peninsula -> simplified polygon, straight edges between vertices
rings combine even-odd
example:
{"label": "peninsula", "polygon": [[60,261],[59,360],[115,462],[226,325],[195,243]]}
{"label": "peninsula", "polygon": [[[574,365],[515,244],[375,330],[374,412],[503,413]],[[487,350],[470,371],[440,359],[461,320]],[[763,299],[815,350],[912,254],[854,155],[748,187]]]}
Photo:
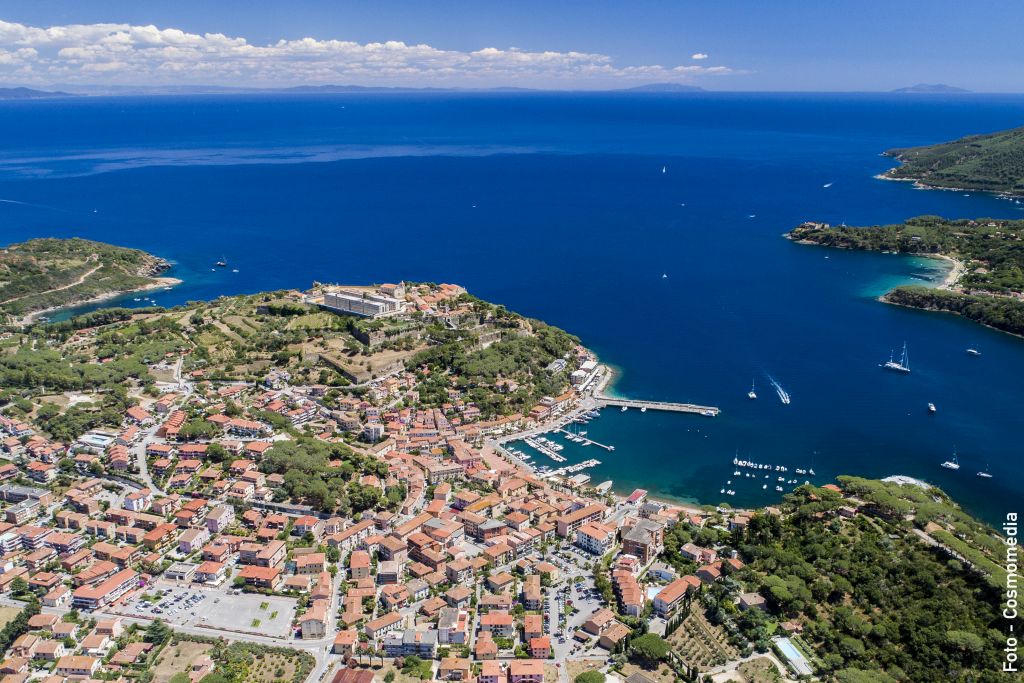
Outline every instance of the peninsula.
{"label": "peninsula", "polygon": [[949,142],[917,147],[891,149],[883,153],[898,160],[901,164],[879,176],[886,179],[913,181],[923,187],[947,189],[981,190],[1015,195],[1024,194],[1024,127],[986,134],[973,135]]}
{"label": "peninsula", "polygon": [[21,317],[26,320],[48,311],[92,301],[99,301],[129,292],[179,284],[179,280],[158,276],[170,267],[166,261],[142,251],[76,238],[69,239],[41,238],[7,246],[0,253],[0,321]]}
{"label": "peninsula", "polygon": [[805,222],[786,235],[789,239],[805,244],[945,258],[953,261],[953,267],[942,287],[900,286],[885,294],[882,301],[927,310],[951,312],[996,329],[1018,335],[1024,335],[1024,220],[966,219],[950,220],[935,216],[920,216],[896,225],[865,227],[832,226],[821,223]]}
{"label": "peninsula", "polygon": [[0,636],[12,667],[32,659],[61,676],[153,673],[162,680],[237,683],[323,681],[332,670],[338,683],[468,679],[473,670],[494,680],[601,682],[608,672],[637,681],[704,680],[705,674],[771,682],[813,675],[843,683],[982,680],[1001,657],[999,591],[1011,580],[1000,562],[1006,551],[997,532],[967,515],[939,489],[845,477],[821,487],[805,484],[764,510],[679,506],[636,491],[623,498],[510,458],[496,442],[527,432],[599,395],[608,370],[571,334],[474,297],[457,284],[399,283],[268,292],[164,308],[99,310],[59,322],[6,327],[0,345],[0,507],[5,515],[8,570],[0,576],[0,603],[14,614]]}

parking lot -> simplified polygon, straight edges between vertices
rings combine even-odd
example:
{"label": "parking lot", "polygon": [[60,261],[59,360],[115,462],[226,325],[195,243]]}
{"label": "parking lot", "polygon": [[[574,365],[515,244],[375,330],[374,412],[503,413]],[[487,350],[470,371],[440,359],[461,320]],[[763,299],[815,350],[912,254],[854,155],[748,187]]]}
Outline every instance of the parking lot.
{"label": "parking lot", "polygon": [[[158,581],[146,592],[139,592],[119,611],[152,618],[159,618],[172,625],[204,627],[232,631],[255,632],[270,636],[288,637],[296,603],[292,598],[241,593],[237,594],[227,589],[209,589],[174,583]],[[146,595],[150,596],[150,601],[142,598]]]}

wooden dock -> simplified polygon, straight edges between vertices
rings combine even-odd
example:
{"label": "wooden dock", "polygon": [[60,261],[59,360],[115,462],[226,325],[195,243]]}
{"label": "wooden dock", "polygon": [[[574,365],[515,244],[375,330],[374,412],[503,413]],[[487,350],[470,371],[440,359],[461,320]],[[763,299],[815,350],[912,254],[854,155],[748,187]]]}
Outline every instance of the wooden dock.
{"label": "wooden dock", "polygon": [[718,407],[697,405],[695,404],[625,399],[612,398],[603,396],[595,397],[596,402],[602,407],[622,407],[673,412],[679,412],[697,414],[712,417],[719,415],[721,411]]}

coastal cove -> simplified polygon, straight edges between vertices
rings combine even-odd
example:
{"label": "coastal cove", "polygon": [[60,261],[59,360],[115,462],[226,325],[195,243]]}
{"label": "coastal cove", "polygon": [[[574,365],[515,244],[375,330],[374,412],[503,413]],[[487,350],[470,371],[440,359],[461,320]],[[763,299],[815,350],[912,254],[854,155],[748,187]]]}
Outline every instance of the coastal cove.
{"label": "coastal cove", "polygon": [[[160,305],[322,282],[441,281],[461,283],[476,295],[568,330],[620,371],[612,390],[624,397],[700,403],[723,408],[719,417],[609,409],[586,427],[594,440],[616,446],[614,453],[569,443],[563,452],[571,463],[599,457],[592,481],[613,480],[620,493],[639,487],[681,501],[756,506],[779,498],[773,486],[736,485],[734,497],[720,496],[737,457],[816,470],[819,485],[842,473],[877,478],[899,473],[934,482],[978,516],[994,523],[1024,492],[1017,474],[1024,343],[962,319],[878,304],[875,298],[896,285],[941,281],[949,266],[933,259],[800,247],[779,236],[807,218],[856,225],[897,222],[914,215],[1022,217],[1019,207],[980,193],[929,192],[872,177],[891,165],[879,152],[1014,125],[1024,113],[1024,97],[918,98],[824,95],[700,95],[452,95],[94,99],[0,104],[0,217],[8,243],[36,236],[81,236],[139,248],[172,261],[180,286],[151,296]],[[877,366],[907,341],[914,373],[896,377]],[[938,467],[957,448],[963,468],[954,474]],[[793,398],[783,406],[769,384],[770,374]],[[982,349],[981,359],[964,355],[967,346]],[[993,480],[974,476],[988,465]],[[759,398],[746,398],[753,379]],[[138,305],[130,295],[115,302]]]}

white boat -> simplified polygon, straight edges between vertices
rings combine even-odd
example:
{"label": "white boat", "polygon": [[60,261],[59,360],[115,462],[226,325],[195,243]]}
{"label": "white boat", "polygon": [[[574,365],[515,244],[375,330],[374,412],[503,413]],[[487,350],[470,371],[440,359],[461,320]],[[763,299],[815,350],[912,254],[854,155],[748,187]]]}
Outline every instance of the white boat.
{"label": "white boat", "polygon": [[935,413],[937,410],[935,404],[929,401],[928,406],[928,411],[931,413]]}
{"label": "white boat", "polygon": [[825,184],[824,183],[823,188],[830,188],[833,184],[833,182],[829,182]]}
{"label": "white boat", "polygon": [[762,487],[762,489],[767,489],[767,484],[764,484]]}
{"label": "white boat", "polygon": [[776,486],[775,489],[777,492],[781,492],[784,490],[783,487],[779,486]]}
{"label": "white boat", "polygon": [[989,469],[987,465],[986,464],[986,469],[982,471],[977,472],[977,476],[983,478],[992,478],[993,475],[988,471]]}
{"label": "white boat", "polygon": [[625,412],[628,410],[628,406],[622,406],[620,410],[620,412]]}
{"label": "white boat", "polygon": [[981,353],[976,349],[972,348],[968,348],[966,351],[967,354],[973,356],[981,356]]}
{"label": "white boat", "polygon": [[749,399],[753,400],[757,398],[757,395],[755,391],[755,383],[753,379],[751,389],[748,393],[747,395]]}
{"label": "white boat", "polygon": [[645,413],[647,410],[646,406],[642,407],[640,408],[642,409],[640,409],[642,413]]}
{"label": "white boat", "polygon": [[901,356],[899,361],[896,361],[892,352],[889,360],[879,365],[884,369],[906,373],[910,373],[909,363],[907,351],[907,346],[905,341]]}
{"label": "white boat", "polygon": [[948,460],[942,463],[941,462],[941,467],[955,471],[960,469],[956,453],[954,450],[954,455],[952,460]]}
{"label": "white boat", "polygon": [[724,494],[725,493],[725,489],[724,488],[720,490],[720,494]]}
{"label": "white boat", "polygon": [[662,278],[663,279],[667,279],[668,277],[666,273],[663,273]]}
{"label": "white boat", "polygon": [[667,166],[663,166],[662,171],[663,174],[667,173]]}
{"label": "white boat", "polygon": [[809,474],[812,476],[815,476],[815,471],[812,469],[808,469],[807,472]]}

